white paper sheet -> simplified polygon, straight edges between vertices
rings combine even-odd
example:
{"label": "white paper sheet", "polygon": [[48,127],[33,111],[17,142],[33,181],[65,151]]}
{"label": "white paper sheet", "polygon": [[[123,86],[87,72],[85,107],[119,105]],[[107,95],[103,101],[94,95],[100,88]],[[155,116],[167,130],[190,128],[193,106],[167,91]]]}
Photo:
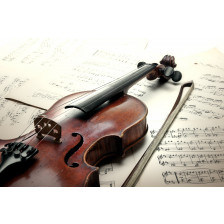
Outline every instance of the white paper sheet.
{"label": "white paper sheet", "polygon": [[[147,166],[136,186],[214,186],[224,186],[224,140],[223,142],[224,126],[218,122],[209,122],[191,121],[183,121],[175,122],[164,138],[160,145]],[[151,131],[152,136],[156,134],[155,132]]]}
{"label": "white paper sheet", "polygon": [[[45,42],[38,45],[38,52],[41,51],[43,55],[39,54],[35,59],[34,49],[31,53],[22,54],[26,49],[29,53],[29,47],[27,46],[22,50],[18,48],[6,57],[2,63],[6,69],[12,66],[16,74],[9,78],[16,78],[20,71],[22,78],[26,77],[25,73],[33,72],[28,81],[18,85],[19,82],[15,82],[15,87],[4,93],[4,96],[42,108],[47,109],[60,98],[73,92],[94,89],[136,68],[137,62],[145,59],[145,52],[138,52],[136,55],[126,54],[118,50],[106,49],[98,49],[91,54],[89,50],[84,60],[80,60],[80,63],[74,64],[68,63],[69,65],[66,70],[58,68],[64,63],[53,63],[51,68],[41,65],[49,49],[48,42]],[[143,80],[131,88],[129,93],[141,99],[149,108],[148,122],[149,126],[149,131],[145,139],[128,152],[125,158],[119,159],[100,168],[100,181],[102,186],[121,186],[124,181],[147,147],[152,140],[151,134],[160,127],[168,114],[178,94],[181,83],[194,79],[196,74],[196,92],[188,103],[192,101],[198,105],[198,92],[200,88],[203,89],[203,97],[204,95],[205,86],[209,86],[208,80],[202,77],[207,77],[205,72],[209,66],[215,77],[218,70],[221,75],[223,66],[221,60],[216,61],[215,58],[220,56],[219,52],[214,50],[195,58],[198,60],[196,65],[193,57],[186,61],[181,62],[179,68],[184,74],[183,80],[177,84],[170,82],[163,85],[159,84],[158,80],[152,81]],[[151,186],[158,185],[167,186],[163,173],[170,170],[160,170],[159,173],[155,172],[155,177],[156,181],[152,182],[145,181],[144,176],[148,177],[148,173],[147,168],[139,182],[138,186]],[[187,109],[187,103],[186,106],[178,117],[178,123],[181,122],[177,129],[182,127],[182,122],[194,122],[198,115],[193,115]],[[155,153],[150,164],[150,169],[156,169],[161,163],[166,162],[163,155],[159,160]],[[42,111],[38,109],[26,109],[28,114],[19,115],[17,118],[25,116],[29,118],[27,123],[30,123],[30,119]],[[208,106],[214,108],[214,105],[205,102],[204,98],[200,98],[202,104],[207,108]],[[214,103],[221,105],[220,96],[215,96]],[[10,109],[11,105],[5,110],[5,114],[1,117],[6,117]],[[221,84],[217,82],[216,91],[221,91]],[[192,126],[192,123],[189,123],[190,127],[195,128],[199,127],[200,121],[196,126]],[[24,119],[17,119],[18,125]],[[207,60],[209,61],[212,67],[208,65]],[[27,55],[33,56],[27,59]],[[176,156],[174,161],[180,157]],[[3,104],[7,101],[2,100]],[[8,125],[9,130],[12,126]],[[209,128],[214,126],[205,126]],[[213,60],[209,60],[210,56]],[[3,130],[5,128],[2,124]],[[26,110],[21,108],[22,111]]]}
{"label": "white paper sheet", "polygon": [[[185,105],[175,120],[173,125],[157,150],[151,159],[136,186],[223,186],[223,179],[222,175],[223,169],[223,160],[224,152],[222,136],[224,126],[222,124],[224,112],[222,106],[223,98],[222,93],[222,83],[224,79],[223,61],[224,56],[214,48],[209,52],[188,58],[188,60],[184,59],[180,64],[180,68],[184,68],[183,72],[185,75],[182,81],[193,79],[195,83],[195,89],[191,94],[190,99]],[[137,146],[137,152],[131,153],[128,157],[121,161],[113,163],[107,167],[113,167],[113,169],[108,169],[108,174],[102,173],[100,174],[101,181],[108,183],[113,183],[114,186],[121,186],[132,169],[131,166],[139,160],[144,150],[146,149],[161,126],[161,119],[155,122],[156,112],[152,120],[148,116],[149,132],[145,139],[141,144]],[[204,111],[204,113],[194,113],[194,107],[198,110]],[[211,91],[211,82],[214,87],[212,95]],[[183,175],[189,175],[184,180]],[[214,114],[220,114],[220,116],[214,116]],[[122,166],[125,161],[126,166]],[[106,165],[102,170],[106,170]],[[158,111],[159,106],[155,107]],[[218,56],[219,60],[215,60]],[[191,105],[191,109],[187,108]],[[126,177],[124,174],[126,171]],[[198,180],[196,177],[198,174]],[[209,174],[211,177],[209,180]]]}

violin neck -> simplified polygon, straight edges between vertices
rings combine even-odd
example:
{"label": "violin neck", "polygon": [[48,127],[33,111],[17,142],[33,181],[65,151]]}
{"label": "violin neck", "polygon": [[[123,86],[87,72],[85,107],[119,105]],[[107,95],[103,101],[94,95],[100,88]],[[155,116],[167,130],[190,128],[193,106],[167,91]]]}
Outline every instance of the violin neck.
{"label": "violin neck", "polygon": [[90,112],[105,102],[118,95],[124,93],[126,93],[130,87],[139,81],[143,78],[149,73],[156,68],[157,64],[155,63],[153,64],[146,64],[141,67],[135,71],[125,75],[107,84],[100,87],[91,93],[85,95],[78,98],[72,102],[72,105],[68,105],[64,108],[77,108],[81,110],[86,113]]}

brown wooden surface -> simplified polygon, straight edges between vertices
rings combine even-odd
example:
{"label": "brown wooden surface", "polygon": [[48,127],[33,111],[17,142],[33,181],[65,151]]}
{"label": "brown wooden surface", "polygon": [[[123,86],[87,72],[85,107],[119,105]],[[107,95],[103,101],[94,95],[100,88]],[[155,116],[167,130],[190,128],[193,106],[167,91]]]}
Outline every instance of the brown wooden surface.
{"label": "brown wooden surface", "polygon": [[[81,95],[87,92],[70,95],[60,100],[49,109],[45,114],[49,118],[61,125],[62,129],[62,143],[55,143],[50,136],[41,141],[35,137],[26,140],[25,143],[37,148],[40,152],[23,168],[17,169],[13,169],[0,178],[1,186],[99,186],[99,177],[97,164],[105,158],[116,155],[123,155],[130,147],[143,138],[147,131],[146,117],[147,113],[147,108],[142,102],[135,98],[127,95],[118,98],[105,103],[92,114],[86,115],[76,109],[63,109],[68,102]],[[15,141],[14,139],[7,141],[0,140],[0,148],[4,147],[6,143]],[[72,149],[74,152],[79,144],[82,146],[72,154]],[[72,133],[78,133],[78,136],[72,136]],[[74,162],[77,167],[70,167]],[[23,138],[20,138],[17,142]]]}

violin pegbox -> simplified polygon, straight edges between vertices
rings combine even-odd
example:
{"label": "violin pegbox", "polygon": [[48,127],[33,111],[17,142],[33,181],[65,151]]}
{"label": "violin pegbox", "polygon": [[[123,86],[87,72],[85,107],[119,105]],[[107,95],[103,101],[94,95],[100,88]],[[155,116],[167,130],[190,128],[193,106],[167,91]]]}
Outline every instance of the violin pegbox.
{"label": "violin pegbox", "polygon": [[[160,62],[160,63],[154,70],[147,74],[147,79],[149,80],[153,80],[160,77],[161,81],[167,81],[171,78],[174,82],[178,82],[180,81],[182,77],[182,73],[178,71],[174,71],[174,69],[177,65],[175,62],[175,57],[170,55],[165,55],[161,61]],[[138,68],[139,68],[147,63],[144,62],[140,62],[139,64],[138,62]]]}
{"label": "violin pegbox", "polygon": [[174,68],[178,65],[175,63],[175,59],[174,56],[169,55],[165,55],[161,61],[160,62],[160,67],[159,72],[162,74],[160,75],[166,79],[170,79],[171,78],[174,82],[178,82],[180,81],[182,77],[182,73],[178,71],[174,71]]}

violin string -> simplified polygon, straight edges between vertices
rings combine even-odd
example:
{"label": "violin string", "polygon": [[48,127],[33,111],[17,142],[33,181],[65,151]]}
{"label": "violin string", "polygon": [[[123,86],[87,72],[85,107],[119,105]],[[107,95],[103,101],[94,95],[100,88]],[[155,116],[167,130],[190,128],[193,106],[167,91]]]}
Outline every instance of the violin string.
{"label": "violin string", "polygon": [[[23,136],[22,136],[26,131],[33,123],[30,123],[22,132],[15,140],[16,141],[20,139],[22,137],[24,138],[19,142],[22,142],[30,137],[31,136],[27,137],[30,132],[26,134]],[[42,119],[37,123],[38,126],[38,124]],[[33,131],[32,129],[31,131]]]}
{"label": "violin string", "polygon": [[[33,123],[30,123],[20,135],[17,139],[19,139],[26,131]],[[27,133],[27,134],[23,136],[23,138],[21,142],[25,140],[24,138],[26,138],[29,133]],[[34,124],[34,128],[39,124],[43,118],[42,117],[40,121],[38,121],[38,122],[35,127],[35,125]],[[37,115],[34,119],[38,117],[38,115]]]}
{"label": "violin string", "polygon": [[[76,100],[81,98],[87,95],[87,94],[91,94],[92,91],[90,91],[86,92],[87,93],[81,95],[74,99],[69,100],[63,103],[58,105],[58,106],[50,108],[48,111],[48,113],[54,112],[54,113],[60,110],[60,106],[61,107],[66,104],[75,102]],[[123,77],[127,75],[127,74],[123,76],[111,81],[110,82],[103,85],[97,88],[96,91],[100,88],[101,88],[107,85],[111,84],[111,83],[123,78]],[[29,133],[26,135],[24,137],[22,141],[24,141],[36,134],[40,134],[39,133],[41,130],[39,132],[31,135],[32,136],[27,137],[27,136]],[[19,139],[25,131],[29,128],[31,124],[20,134],[20,136],[16,139]],[[52,119],[53,119],[67,112],[68,111],[66,108],[66,111],[56,116],[51,118]],[[35,125],[34,126],[34,130],[38,124],[41,122],[44,117]],[[48,124],[50,120],[46,123]],[[53,130],[52,128],[50,131]],[[128,74],[130,74],[129,72]]]}
{"label": "violin string", "polygon": [[[50,113],[48,112],[54,112],[54,113],[60,110],[60,106],[61,108],[62,106],[71,102],[74,102],[78,99],[89,93],[88,91],[87,93],[80,96],[76,98],[65,102],[57,106],[52,108],[53,109],[50,109],[46,112]],[[30,125],[29,124],[27,128],[26,126],[26,129],[16,138],[19,139],[26,130],[30,127],[32,123]],[[41,121],[43,118],[36,124],[36,126],[34,126],[34,130],[35,129],[39,122],[41,122]],[[53,119],[57,117],[56,115],[56,117],[52,117],[51,119]],[[59,116],[62,114],[57,115]],[[67,108],[66,110],[68,110]]]}
{"label": "violin string", "polygon": [[66,104],[74,102],[79,99],[83,97],[88,94],[92,93],[91,92],[87,92],[87,93],[77,97],[78,98],[72,99],[61,104],[55,107],[49,109],[48,112],[54,112],[54,113],[60,110],[60,107]]}
{"label": "violin string", "polygon": [[[81,96],[71,100],[65,102],[61,104],[56,107],[49,110],[47,111],[50,112],[56,112],[60,110],[60,107],[68,103],[73,101],[74,102],[79,98],[83,96],[82,94]],[[33,123],[32,123],[28,125],[25,129],[16,139],[17,141]],[[23,137],[26,139],[22,139],[21,142],[29,138],[30,137],[31,137],[35,134],[30,135],[32,136],[27,137],[27,135],[30,133],[28,133]],[[50,118],[53,119],[63,114],[64,113],[65,113],[69,110],[67,108],[66,111],[54,117]],[[35,129],[37,125],[41,122],[44,117],[42,117],[40,121],[35,125],[34,124],[34,129]],[[56,110],[54,109],[59,108]],[[38,114],[37,118],[39,116]],[[84,95],[86,95],[85,93]]]}
{"label": "violin string", "polygon": [[[34,132],[36,133],[29,135],[31,136],[27,136],[30,134],[28,133],[22,137],[24,138],[19,142],[22,142],[37,134],[39,134],[39,133],[41,130],[38,132]],[[45,117],[41,117],[41,119],[36,123],[38,124],[34,125],[34,130],[39,124]],[[33,123],[32,122],[29,126],[28,124],[28,128],[27,126],[26,129],[21,133],[19,137],[16,138],[19,139],[22,135]],[[53,119],[63,114],[64,113],[68,112],[66,111],[58,115],[53,118],[51,119]],[[47,126],[48,124],[50,121],[50,120],[46,123]],[[37,118],[39,116],[38,114]],[[34,131],[33,129],[32,131]]]}
{"label": "violin string", "polygon": [[[52,112],[52,111],[56,112],[60,110],[60,107],[70,102],[74,102],[78,99],[79,99],[89,93],[89,94],[92,92],[87,92],[87,93],[80,96],[74,99],[67,101],[66,102],[61,104],[56,107],[53,108],[55,109],[53,110],[50,109],[48,112]],[[57,125],[57,123],[54,127],[53,125],[53,128],[49,130],[50,131],[46,134],[45,135],[35,147],[43,141],[47,136]],[[53,119],[62,115],[63,114],[68,112],[70,110],[66,109],[65,111],[58,115],[50,119]],[[117,80],[117,79],[115,80],[114,80],[106,84],[101,86],[102,87],[97,88],[96,90],[115,81]],[[34,137],[33,135],[33,138],[31,138],[28,144],[31,142]],[[41,129],[40,131],[35,134],[38,134],[43,130]],[[48,124],[50,121],[50,120],[46,123],[47,126]],[[58,108],[58,110],[54,110],[57,108]],[[118,79],[119,79],[123,78],[121,77],[119,78]]]}
{"label": "violin string", "polygon": [[36,132],[31,135],[27,137],[25,135],[24,137],[21,142],[22,142],[37,134]]}
{"label": "violin string", "polygon": [[[48,135],[57,125],[56,123],[51,130],[37,143],[34,147],[36,148]],[[29,141],[28,145],[30,143]],[[32,139],[33,139],[33,138],[32,137]],[[30,139],[30,141],[31,141],[31,140]]]}
{"label": "violin string", "polygon": [[[82,95],[77,97],[77,98],[69,100],[55,107],[49,109],[48,112],[57,112],[58,110],[55,110],[58,108],[59,108],[59,110],[60,110],[59,106],[60,107],[66,104],[75,102],[77,100],[87,95],[87,94],[91,94],[94,90],[90,90],[85,92],[79,92],[81,93],[85,93],[83,94]],[[99,89],[111,84],[112,83],[122,79],[123,78],[132,73],[135,71],[136,71],[136,69],[120,77],[110,81],[111,82],[106,83],[95,89],[96,92]]]}
{"label": "violin string", "polygon": [[[75,102],[78,99],[82,97],[87,94],[85,94],[81,95],[81,96],[71,100],[65,102],[61,104],[56,107],[49,110],[48,112],[56,112],[60,110],[60,107],[66,104],[71,102]],[[41,129],[40,131],[36,132],[35,133],[30,135],[29,137],[28,135],[29,133],[26,134],[21,141],[22,142],[28,139],[33,136],[33,138],[26,144],[29,144],[35,136],[36,135],[37,135],[43,130]],[[51,118],[51,120],[56,118],[69,111],[69,108],[67,109],[63,112],[59,114],[58,115]],[[17,139],[19,139],[26,130],[30,127],[32,123],[26,127],[26,128],[20,135]],[[41,121],[42,121],[44,117],[42,117],[39,122],[35,125],[34,126],[34,130],[38,125]],[[45,124],[48,125],[50,121],[50,120]],[[53,127],[50,131],[51,131],[55,128]]]}
{"label": "violin string", "polygon": [[[48,135],[57,125],[58,124],[55,124],[52,129],[49,130],[47,134],[45,134],[45,135],[34,147],[36,148]],[[30,142],[31,142],[34,137],[29,141],[28,145]],[[66,119],[65,118],[63,119],[62,120],[62,121]],[[66,110],[66,112],[67,112],[67,111]]]}
{"label": "violin string", "polygon": [[[25,135],[24,135],[22,140],[20,141],[22,142],[37,134],[38,134],[36,131],[35,133],[30,135],[31,136],[27,136],[30,134],[28,133]],[[40,120],[41,121],[37,121],[39,122],[35,125],[34,126],[34,130],[31,131],[35,131],[36,127],[37,125],[38,127],[38,124],[43,120],[43,116]],[[26,128],[26,129],[31,126],[31,124]]]}
{"label": "violin string", "polygon": [[[35,136],[36,135],[37,135],[41,132],[44,127],[37,132],[26,138],[25,140],[31,137],[32,137],[28,143],[26,144],[28,144],[32,141]],[[55,118],[58,117],[68,112],[70,110],[67,110],[65,111],[60,114],[59,114],[53,118]],[[52,127],[50,130],[42,140],[57,126],[57,123],[54,127],[53,125],[53,129]],[[48,125],[51,120],[49,118],[48,122],[47,122],[45,127]],[[60,120],[62,121],[65,119]],[[43,119],[42,117],[41,121]]]}

